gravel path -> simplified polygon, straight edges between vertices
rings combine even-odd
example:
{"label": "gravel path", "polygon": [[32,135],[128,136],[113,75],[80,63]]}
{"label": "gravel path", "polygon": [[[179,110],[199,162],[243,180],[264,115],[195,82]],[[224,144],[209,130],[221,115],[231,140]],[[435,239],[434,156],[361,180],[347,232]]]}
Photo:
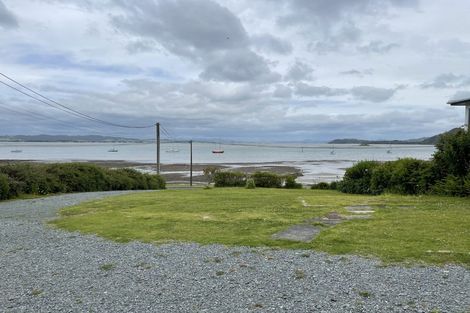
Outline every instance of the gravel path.
{"label": "gravel path", "polygon": [[119,244],[91,236],[85,236],[49,228],[44,222],[54,217],[59,207],[118,193],[114,192],[64,195],[40,199],[15,201],[0,203],[0,312],[470,312],[470,271],[459,266],[435,267],[381,267],[378,262],[352,256],[332,256],[311,251],[238,248],[229,248],[219,245],[201,246],[194,244],[171,244],[159,246],[139,243]]}

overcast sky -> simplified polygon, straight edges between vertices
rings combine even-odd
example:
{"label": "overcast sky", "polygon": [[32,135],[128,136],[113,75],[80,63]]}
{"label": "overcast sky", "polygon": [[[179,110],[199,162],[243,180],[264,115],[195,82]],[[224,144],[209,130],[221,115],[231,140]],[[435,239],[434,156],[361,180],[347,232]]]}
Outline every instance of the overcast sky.
{"label": "overcast sky", "polygon": [[[470,2],[459,0],[416,1],[412,0],[158,0],[78,0],[74,1],[36,0],[0,0],[0,71],[53,99],[90,115],[113,122],[144,126],[159,120],[173,136],[183,138],[214,138],[231,140],[294,141],[324,141],[336,138],[401,139],[428,136],[462,125],[464,112],[462,108],[451,108],[445,102],[470,95]],[[149,138],[153,136],[153,129],[136,130],[107,127],[70,116],[19,94],[0,84],[0,134],[110,134]]]}

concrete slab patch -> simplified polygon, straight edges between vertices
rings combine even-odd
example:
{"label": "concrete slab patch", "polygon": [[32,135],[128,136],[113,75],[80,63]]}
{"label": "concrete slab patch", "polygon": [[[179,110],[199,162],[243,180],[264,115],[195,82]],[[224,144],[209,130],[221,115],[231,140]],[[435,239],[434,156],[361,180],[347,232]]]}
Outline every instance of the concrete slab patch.
{"label": "concrete slab patch", "polygon": [[321,228],[306,224],[300,224],[292,226],[285,230],[279,232],[272,235],[272,239],[279,240],[286,240],[302,242],[309,242],[313,240],[313,239],[321,230]]}

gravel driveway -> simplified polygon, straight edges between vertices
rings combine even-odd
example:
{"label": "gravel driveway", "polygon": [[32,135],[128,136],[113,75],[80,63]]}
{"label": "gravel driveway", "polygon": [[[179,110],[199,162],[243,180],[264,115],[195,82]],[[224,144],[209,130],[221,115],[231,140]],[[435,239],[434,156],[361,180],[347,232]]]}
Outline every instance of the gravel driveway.
{"label": "gravel driveway", "polygon": [[0,312],[470,312],[470,271],[459,266],[433,267],[382,267],[379,262],[353,256],[334,256],[310,251],[257,249],[243,247],[229,248],[220,245],[200,246],[196,244],[172,244],[157,246],[135,242],[120,244],[92,236],[52,229],[43,223],[57,215],[58,208],[119,193],[110,192],[61,195],[42,199],[13,201],[0,203]]}

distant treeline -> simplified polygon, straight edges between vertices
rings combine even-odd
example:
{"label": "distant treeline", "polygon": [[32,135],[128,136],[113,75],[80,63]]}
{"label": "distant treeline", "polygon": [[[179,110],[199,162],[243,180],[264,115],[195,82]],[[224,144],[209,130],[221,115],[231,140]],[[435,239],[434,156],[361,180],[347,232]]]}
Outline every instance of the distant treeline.
{"label": "distant treeline", "polygon": [[132,169],[109,169],[90,164],[78,163],[42,164],[17,163],[0,166],[0,200],[14,198],[26,194],[46,195],[53,193],[85,192],[96,191],[128,190],[165,189],[165,180],[159,175],[145,174]]}
{"label": "distant treeline", "polygon": [[460,128],[455,128],[445,133],[436,135],[435,136],[416,139],[402,140],[367,140],[350,138],[340,139],[336,139],[329,142],[331,144],[359,144],[363,145],[376,144],[414,144],[433,145],[437,144],[442,136],[448,134],[454,134],[460,130]]}
{"label": "distant treeline", "polygon": [[312,186],[318,189],[336,189],[345,193],[368,194],[396,193],[412,195],[421,194],[434,194],[456,196],[470,196],[470,132],[460,130],[440,136],[432,160],[426,161],[409,158],[386,162],[368,161],[362,161],[347,170],[342,181],[331,184],[322,183]]}

